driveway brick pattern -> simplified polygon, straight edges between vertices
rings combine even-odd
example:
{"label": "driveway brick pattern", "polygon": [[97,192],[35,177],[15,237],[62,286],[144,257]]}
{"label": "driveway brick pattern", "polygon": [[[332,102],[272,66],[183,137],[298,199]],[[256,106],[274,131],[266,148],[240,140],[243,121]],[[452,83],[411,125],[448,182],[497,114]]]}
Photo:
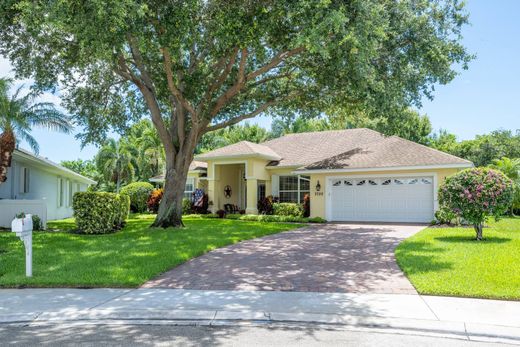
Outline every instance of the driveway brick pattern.
{"label": "driveway brick pattern", "polygon": [[314,292],[372,293],[391,293],[416,294],[415,289],[400,270],[395,260],[394,249],[403,240],[425,227],[418,225],[326,224],[308,226],[303,228],[242,242],[212,251],[179,266],[146,283],[143,288],[175,288],[209,290],[287,291]]}

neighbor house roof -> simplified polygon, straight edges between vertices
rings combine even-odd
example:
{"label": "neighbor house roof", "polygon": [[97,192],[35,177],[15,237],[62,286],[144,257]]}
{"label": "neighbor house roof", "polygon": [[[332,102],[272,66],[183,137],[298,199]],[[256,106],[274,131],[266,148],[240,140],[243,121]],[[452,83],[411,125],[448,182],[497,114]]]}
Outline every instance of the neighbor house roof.
{"label": "neighbor house roof", "polygon": [[271,148],[263,144],[258,144],[247,141],[242,141],[237,143],[227,146],[196,156],[197,159],[202,160],[215,159],[222,158],[245,157],[252,157],[250,156],[260,157],[269,160],[278,160],[282,159],[280,155]]}
{"label": "neighbor house roof", "polygon": [[95,184],[95,181],[60,165],[52,161],[47,158],[34,154],[24,149],[18,148],[13,151],[13,158],[21,162],[27,162],[32,164],[46,171],[50,172],[70,178],[73,178],[83,183],[90,184]]}
{"label": "neighbor house roof", "polygon": [[299,171],[360,169],[367,168],[428,167],[448,166],[459,167],[467,167],[472,166],[471,162],[460,158],[396,136],[386,136],[374,130],[362,128],[341,130],[291,134],[259,144],[255,144],[246,141],[220,148],[196,157],[201,160],[238,157],[261,153],[270,161],[267,167],[288,167],[295,168]]}
{"label": "neighbor house roof", "polygon": [[[199,161],[193,160],[195,161],[192,161],[189,167],[189,171],[195,172],[199,171],[204,173],[207,169],[207,163],[205,162]],[[165,174],[161,174],[153,177],[148,180],[151,182],[163,182],[165,178]]]}

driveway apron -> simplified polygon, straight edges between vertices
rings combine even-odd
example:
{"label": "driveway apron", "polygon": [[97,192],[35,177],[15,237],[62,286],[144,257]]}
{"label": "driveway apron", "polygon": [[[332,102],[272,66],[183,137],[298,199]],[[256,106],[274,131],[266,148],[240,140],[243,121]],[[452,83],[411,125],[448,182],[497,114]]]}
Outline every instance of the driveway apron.
{"label": "driveway apron", "polygon": [[310,226],[261,238],[245,241],[212,251],[179,266],[146,283],[143,288],[175,288],[209,290],[238,290],[367,293],[391,293],[416,294],[415,290],[399,268],[394,257],[394,249],[403,240],[424,228],[424,225],[354,224],[326,224]]}

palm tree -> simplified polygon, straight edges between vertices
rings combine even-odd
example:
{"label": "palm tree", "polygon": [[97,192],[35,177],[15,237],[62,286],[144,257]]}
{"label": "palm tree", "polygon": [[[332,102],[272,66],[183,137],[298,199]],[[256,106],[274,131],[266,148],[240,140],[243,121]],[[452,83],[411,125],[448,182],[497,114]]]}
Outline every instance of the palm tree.
{"label": "palm tree", "polygon": [[0,183],[7,181],[7,170],[10,166],[13,152],[20,141],[26,141],[33,151],[37,154],[39,153],[39,145],[31,133],[32,127],[39,127],[61,132],[66,133],[70,133],[73,128],[68,117],[56,109],[54,104],[47,102],[36,102],[37,94],[29,93],[24,96],[20,95],[23,87],[19,87],[12,96],[9,96],[9,91],[12,86],[12,79],[0,78]]}
{"label": "palm tree", "polygon": [[520,158],[511,159],[507,157],[503,157],[500,159],[495,159],[490,166],[491,168],[496,169],[502,172],[515,183],[515,194],[514,201],[511,207],[511,215],[514,216],[514,211],[515,205],[520,203]]}
{"label": "palm tree", "polygon": [[117,141],[113,139],[109,139],[101,148],[96,158],[96,164],[99,170],[107,181],[112,182],[116,184],[116,192],[119,192],[123,181],[127,183],[131,182],[134,177],[137,164],[135,159],[137,155],[135,148],[124,141]]}
{"label": "palm tree", "polygon": [[142,123],[139,123],[140,133],[134,138],[139,152],[138,162],[139,172],[139,178],[142,180],[161,174],[164,167],[164,149],[156,131],[151,122],[146,122]]}

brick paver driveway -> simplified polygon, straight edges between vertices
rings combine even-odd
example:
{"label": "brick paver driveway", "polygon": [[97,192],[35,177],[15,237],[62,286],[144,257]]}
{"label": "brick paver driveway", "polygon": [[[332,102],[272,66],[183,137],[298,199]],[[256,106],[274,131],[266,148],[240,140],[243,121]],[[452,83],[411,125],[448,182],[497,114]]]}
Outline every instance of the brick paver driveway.
{"label": "brick paver driveway", "polygon": [[395,260],[394,250],[400,241],[421,230],[425,226],[411,225],[326,224],[311,226],[247,241],[212,251],[200,257],[191,260],[146,283],[143,287],[218,290],[268,290],[291,291],[335,292],[410,293],[417,293],[413,287],[400,270]]}

